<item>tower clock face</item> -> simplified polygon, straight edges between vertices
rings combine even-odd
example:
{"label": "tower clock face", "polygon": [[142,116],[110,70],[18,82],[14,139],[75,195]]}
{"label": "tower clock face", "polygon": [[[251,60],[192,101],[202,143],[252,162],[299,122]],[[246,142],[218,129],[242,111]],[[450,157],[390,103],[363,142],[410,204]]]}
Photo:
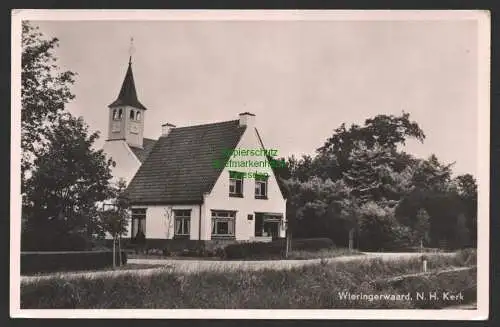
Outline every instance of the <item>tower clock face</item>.
{"label": "tower clock face", "polygon": [[130,132],[136,134],[140,133],[139,132],[139,129],[137,125],[138,124],[131,124],[130,127]]}
{"label": "tower clock face", "polygon": [[120,132],[121,126],[120,122],[113,122],[112,127],[112,132]]}

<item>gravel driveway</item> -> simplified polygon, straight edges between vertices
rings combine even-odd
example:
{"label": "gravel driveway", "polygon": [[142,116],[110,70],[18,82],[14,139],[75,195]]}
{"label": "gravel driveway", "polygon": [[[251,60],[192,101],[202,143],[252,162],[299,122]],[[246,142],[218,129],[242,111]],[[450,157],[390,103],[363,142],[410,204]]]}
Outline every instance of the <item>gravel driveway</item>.
{"label": "gravel driveway", "polygon": [[[175,271],[180,271],[185,272],[205,270],[222,270],[242,268],[248,270],[257,270],[267,268],[285,269],[304,265],[321,263],[321,259],[299,260],[276,260],[254,261],[231,261],[185,260],[161,259],[129,259],[128,262],[136,264],[149,264],[162,265],[174,267]],[[365,260],[375,258],[380,258],[383,260],[391,260],[418,257],[421,253],[364,253],[364,255],[343,256],[326,259],[323,260],[330,262],[344,262],[360,260]]]}

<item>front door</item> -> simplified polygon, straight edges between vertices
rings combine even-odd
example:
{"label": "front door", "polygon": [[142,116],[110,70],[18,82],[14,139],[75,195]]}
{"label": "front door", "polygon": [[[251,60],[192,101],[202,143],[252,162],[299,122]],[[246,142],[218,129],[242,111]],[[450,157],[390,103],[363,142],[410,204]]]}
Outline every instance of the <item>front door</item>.
{"label": "front door", "polygon": [[255,213],[255,237],[271,237],[274,239],[279,237],[279,231],[281,224],[281,220],[282,220],[281,216],[274,214],[259,213]]}
{"label": "front door", "polygon": [[275,239],[279,237],[279,222],[273,221],[266,221],[264,220],[263,228],[267,236],[271,236],[274,240]]}

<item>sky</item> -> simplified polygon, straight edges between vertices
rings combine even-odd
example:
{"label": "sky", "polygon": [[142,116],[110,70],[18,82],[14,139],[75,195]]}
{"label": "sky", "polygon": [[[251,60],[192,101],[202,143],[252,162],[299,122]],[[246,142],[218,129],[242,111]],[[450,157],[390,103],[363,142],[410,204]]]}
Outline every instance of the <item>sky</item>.
{"label": "sky", "polygon": [[47,37],[58,37],[60,44],[56,51],[60,66],[78,74],[72,90],[76,97],[68,106],[69,111],[84,118],[92,131],[101,131],[101,137],[95,146],[101,147],[107,136],[108,105],[117,98],[128,64],[130,37],[134,38],[133,70],[139,100],[148,108],[145,115],[145,137],[158,138],[161,132],[161,124],[168,122],[178,126],[184,126],[237,119],[240,112],[248,111],[256,115],[256,123],[266,148],[278,149],[278,156],[314,154],[340,124],[363,124],[364,120],[379,114],[400,114],[404,111],[421,126],[426,136],[424,143],[409,141],[403,150],[423,159],[434,153],[444,163],[455,163],[454,172],[477,174],[478,110],[478,56],[477,49],[478,37],[477,22],[473,20],[413,21],[336,21],[33,21]]}

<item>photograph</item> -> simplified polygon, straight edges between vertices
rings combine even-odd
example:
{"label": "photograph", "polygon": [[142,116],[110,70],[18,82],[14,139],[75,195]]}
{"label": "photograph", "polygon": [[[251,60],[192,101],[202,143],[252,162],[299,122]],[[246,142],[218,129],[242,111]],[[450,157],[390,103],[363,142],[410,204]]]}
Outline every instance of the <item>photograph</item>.
{"label": "photograph", "polygon": [[490,15],[489,11],[315,10],[12,10],[11,205],[10,317],[97,318],[165,318],[350,319],[487,319],[489,312],[489,209]]}

